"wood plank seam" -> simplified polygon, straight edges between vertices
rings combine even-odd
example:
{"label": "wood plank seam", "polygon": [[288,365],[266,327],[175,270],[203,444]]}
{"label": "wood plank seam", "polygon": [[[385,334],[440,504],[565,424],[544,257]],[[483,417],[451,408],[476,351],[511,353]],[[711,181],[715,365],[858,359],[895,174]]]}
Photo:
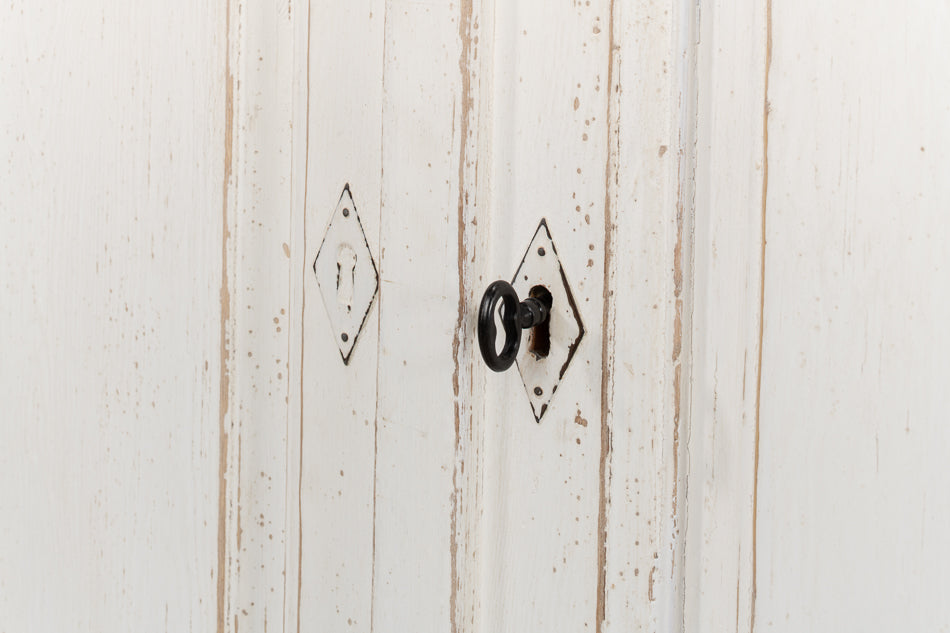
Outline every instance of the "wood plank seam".
{"label": "wood plank seam", "polygon": [[772,0],[766,0],[766,48],[765,53],[762,128],[763,147],[762,155],[761,230],[758,353],[756,387],[753,474],[751,553],[751,596],[749,622],[750,633],[754,633],[755,625],[757,582],[757,513],[759,470],[760,425],[762,370],[764,331],[766,244],[767,200],[769,169],[768,156],[769,80],[772,50]]}

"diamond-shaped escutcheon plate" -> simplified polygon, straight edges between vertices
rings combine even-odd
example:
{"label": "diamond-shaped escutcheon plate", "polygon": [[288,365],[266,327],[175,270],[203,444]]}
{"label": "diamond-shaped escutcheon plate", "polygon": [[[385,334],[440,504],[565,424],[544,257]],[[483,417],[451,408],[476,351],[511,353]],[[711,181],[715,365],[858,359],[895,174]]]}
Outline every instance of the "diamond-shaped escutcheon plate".
{"label": "diamond-shaped escutcheon plate", "polygon": [[344,363],[348,363],[375,297],[378,287],[378,273],[349,188],[347,184],[334,211],[314,263],[313,268],[334,335]]}
{"label": "diamond-shaped escutcheon plate", "polygon": [[566,278],[545,220],[542,219],[512,282],[514,288],[521,299],[536,295],[542,286],[550,294],[551,306],[547,328],[535,328],[525,331],[517,361],[518,368],[535,417],[538,423],[549,407],[552,399],[573,358],[577,348],[584,335],[584,329],[574,297]]}

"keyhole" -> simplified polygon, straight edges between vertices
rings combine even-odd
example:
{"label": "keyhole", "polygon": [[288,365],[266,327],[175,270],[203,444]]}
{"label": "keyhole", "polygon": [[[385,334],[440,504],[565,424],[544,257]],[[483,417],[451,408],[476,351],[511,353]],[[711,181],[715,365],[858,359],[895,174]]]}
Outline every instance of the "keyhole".
{"label": "keyhole", "polygon": [[[547,357],[550,352],[550,325],[551,317],[549,316],[547,320],[531,329],[528,344],[528,351],[537,359],[542,359]],[[536,285],[530,289],[529,296],[540,300],[546,305],[550,316],[550,311],[552,307],[553,298],[549,290],[541,285]]]}
{"label": "keyhole", "polygon": [[353,248],[346,244],[341,244],[338,251],[337,264],[337,295],[338,303],[346,308],[348,312],[352,309],[354,287],[355,283],[355,270],[357,259],[356,253]]}

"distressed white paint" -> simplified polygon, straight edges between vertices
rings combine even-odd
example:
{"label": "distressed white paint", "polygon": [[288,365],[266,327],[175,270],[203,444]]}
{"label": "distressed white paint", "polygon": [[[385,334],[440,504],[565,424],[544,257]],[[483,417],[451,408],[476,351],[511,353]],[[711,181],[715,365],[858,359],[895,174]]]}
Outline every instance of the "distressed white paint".
{"label": "distressed white paint", "polygon": [[3,282],[0,442],[0,629],[7,631],[262,630],[281,626],[283,606],[289,280],[290,166],[290,55],[292,16],[286,4],[218,2],[199,8],[183,3],[120,3],[99,0],[74,6],[17,2],[4,9],[0,29],[0,146],[5,162],[0,185],[0,278]]}
{"label": "distressed white paint", "polygon": [[950,225],[947,221],[950,155],[950,50],[944,37],[950,24],[950,6],[919,1],[894,4],[773,2],[768,129],[769,172],[765,229],[765,294],[759,453],[756,629],[939,630],[950,627],[950,606],[945,599],[945,569],[950,560],[950,506],[947,502],[950,396],[945,385],[950,372],[950,249]]}
{"label": "distressed white paint", "polygon": [[388,2],[385,11],[382,123],[381,276],[377,411],[376,507],[373,625],[377,631],[403,630],[426,631],[449,630],[453,616],[453,576],[457,549],[454,529],[457,431],[458,425],[453,379],[456,374],[453,344],[459,317],[460,259],[464,259],[458,240],[459,169],[462,117],[468,116],[460,79],[459,7],[447,3],[427,5],[407,2]]}
{"label": "distressed white paint", "polygon": [[[917,2],[899,7],[764,1],[741,5],[612,1],[426,4],[401,1],[222,2],[202,8],[96,0],[80,9],[14,2],[0,25],[0,146],[0,281],[3,285],[0,444],[0,626],[3,630],[436,631],[563,630],[939,630],[950,622],[942,594],[948,528],[944,378],[947,373],[945,178],[948,139],[947,9]],[[541,217],[546,219],[586,333],[539,425],[518,375],[487,373],[475,349],[475,316],[481,292],[493,279],[511,277]],[[311,266],[347,183],[380,275],[379,293],[345,366]]]}
{"label": "distressed white paint", "polygon": [[228,578],[220,626],[229,631],[283,631],[285,600],[297,595],[285,574],[285,527],[286,521],[288,405],[291,380],[290,363],[300,350],[291,346],[291,250],[292,234],[291,179],[292,103],[294,5],[284,1],[230,1],[229,71],[232,96],[232,166],[228,214],[228,262],[229,327],[226,349],[229,359],[228,448],[226,470],[226,562]]}
{"label": "distressed white paint", "polygon": [[376,298],[346,367],[342,360],[312,266],[344,186],[348,184],[369,246],[380,270],[380,177],[383,28],[383,2],[376,0],[340,3],[328,0],[301,4],[294,56],[300,94],[295,106],[294,212],[300,217],[292,249],[293,268],[301,295],[294,352],[302,366],[292,382],[299,404],[291,409],[291,447],[288,453],[289,471],[298,477],[288,476],[289,527],[297,534],[288,551],[287,630],[369,631],[373,584],[374,520],[378,316],[384,293]]}
{"label": "distressed white paint", "polygon": [[586,331],[544,417],[538,425],[518,374],[489,375],[486,390],[484,465],[483,590],[483,630],[596,630],[600,589],[601,360],[603,327],[604,208],[606,185],[610,2],[593,0],[589,5],[545,2],[495,3],[492,59],[491,189],[490,214],[489,252],[480,286],[496,278],[508,278],[517,267],[540,219],[545,218]]}
{"label": "distressed white paint", "polygon": [[690,322],[692,311],[692,238],[694,193],[697,12],[696,4],[688,2],[615,2],[610,154],[612,159],[609,224],[612,253],[608,274],[607,349],[605,363],[608,428],[606,474],[605,631],[677,631],[683,628],[683,534],[688,519],[685,512],[690,358]]}
{"label": "distressed white paint", "polygon": [[870,631],[943,630],[950,626],[943,577],[950,555],[945,536],[950,528],[945,460],[950,441],[946,426],[948,357],[946,273],[950,235],[946,221],[948,147],[948,48],[943,34],[950,23],[947,7],[930,3],[789,2],[774,0],[735,11],[726,3],[704,3],[701,47],[693,386],[687,592],[687,625],[693,629]]}
{"label": "distressed white paint", "polygon": [[227,26],[224,3],[94,1],[81,3],[12,2],[0,9],[0,283],[0,508],[0,629],[7,631],[214,631],[218,617],[221,368],[223,207],[225,160]]}
{"label": "distressed white paint", "polygon": [[[287,613],[306,627],[366,630],[623,630],[632,626],[675,628],[679,605],[677,483],[682,477],[678,437],[684,302],[688,300],[690,142],[694,13],[688,8],[597,2],[581,4],[466,2],[458,6],[393,1],[345,9],[312,3],[306,44],[296,43],[310,105],[298,95],[296,139],[308,147],[293,169],[307,179],[295,205],[306,222],[306,243],[294,245],[294,263],[304,271],[301,449],[301,487],[289,495],[299,509],[300,600]],[[492,280],[511,278],[541,218],[546,218],[587,331],[540,425],[516,371],[488,375],[475,348],[475,317],[481,293]],[[380,294],[348,367],[339,362],[330,326],[308,273],[342,185],[350,182],[380,273]],[[642,104],[620,98],[623,83],[644,97]],[[605,376],[604,354],[622,359]]]}
{"label": "distressed white paint", "polygon": [[763,184],[765,176],[763,127],[767,44],[766,3],[755,1],[742,3],[712,2],[703,3],[698,57],[695,248],[691,404],[689,411],[689,474],[687,492],[687,542],[685,548],[685,630],[751,631],[753,591],[753,506],[759,365]]}

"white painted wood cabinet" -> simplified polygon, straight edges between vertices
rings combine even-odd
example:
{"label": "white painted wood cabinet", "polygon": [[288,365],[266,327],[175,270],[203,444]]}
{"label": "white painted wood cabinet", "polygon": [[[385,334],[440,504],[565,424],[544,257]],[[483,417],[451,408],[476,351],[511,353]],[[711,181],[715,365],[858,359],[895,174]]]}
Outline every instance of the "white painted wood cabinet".
{"label": "white painted wood cabinet", "polygon": [[[933,3],[567,0],[420,2],[397,0],[222,0],[197,7],[181,2],[11,2],[0,13],[0,633],[27,631],[467,631],[935,631],[950,628],[943,568],[950,559],[948,390],[950,94],[950,9]],[[554,255],[573,302],[557,292],[551,344],[571,360],[553,382],[488,371],[479,354],[475,322],[482,293],[494,279],[510,280],[526,257],[521,292]]]}

